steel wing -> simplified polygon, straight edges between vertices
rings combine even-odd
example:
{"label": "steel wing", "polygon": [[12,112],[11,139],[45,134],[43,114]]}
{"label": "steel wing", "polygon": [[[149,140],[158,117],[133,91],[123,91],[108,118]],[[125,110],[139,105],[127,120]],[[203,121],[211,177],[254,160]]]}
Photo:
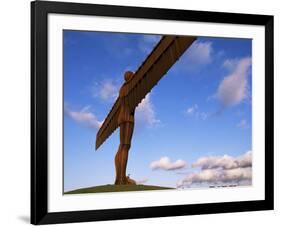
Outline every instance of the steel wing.
{"label": "steel wing", "polygon": [[164,36],[146,59],[136,72],[133,78],[128,85],[128,94],[126,95],[127,101],[129,105],[130,110],[133,111],[138,105],[152,89],[158,82],[167,72],[185,51],[196,39],[195,37],[181,36]]}
{"label": "steel wing", "polygon": [[[162,38],[138,69],[135,73],[132,79],[127,84],[128,88],[125,97],[131,111],[134,111],[138,105],[158,82],[167,72],[180,57],[185,51],[196,39],[196,37],[190,36],[163,36]],[[118,126],[117,120],[120,107],[120,101],[118,97],[110,112],[103,123],[97,134],[96,141],[96,149],[111,135]]]}

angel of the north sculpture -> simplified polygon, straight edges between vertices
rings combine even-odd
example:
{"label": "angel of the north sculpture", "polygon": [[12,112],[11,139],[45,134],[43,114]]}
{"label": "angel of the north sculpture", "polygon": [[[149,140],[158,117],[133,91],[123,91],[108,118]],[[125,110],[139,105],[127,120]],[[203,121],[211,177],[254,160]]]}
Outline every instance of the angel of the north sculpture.
{"label": "angel of the north sculpture", "polygon": [[129,152],[134,129],[134,116],[135,110],[138,105],[158,82],[181,56],[192,44],[196,39],[196,37],[186,36],[163,36],[162,38],[145,60],[135,72],[127,71],[124,75],[125,80],[120,89],[118,98],[104,121],[97,134],[96,139],[96,150],[100,147],[105,140],[120,126],[120,144],[115,157],[115,172],[116,170],[115,184],[118,185],[135,184],[135,181],[126,176],[126,170]]}

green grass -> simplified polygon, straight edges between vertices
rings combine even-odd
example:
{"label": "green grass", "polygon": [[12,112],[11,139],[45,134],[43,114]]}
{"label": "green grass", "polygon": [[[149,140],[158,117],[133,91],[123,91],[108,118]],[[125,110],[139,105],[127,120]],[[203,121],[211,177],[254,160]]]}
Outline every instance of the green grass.
{"label": "green grass", "polygon": [[63,194],[73,194],[92,193],[111,192],[116,192],[133,191],[137,191],[156,190],[161,190],[172,189],[174,188],[156,186],[148,185],[115,185],[107,184],[109,185],[104,185],[92,187],[78,189],[66,192]]}

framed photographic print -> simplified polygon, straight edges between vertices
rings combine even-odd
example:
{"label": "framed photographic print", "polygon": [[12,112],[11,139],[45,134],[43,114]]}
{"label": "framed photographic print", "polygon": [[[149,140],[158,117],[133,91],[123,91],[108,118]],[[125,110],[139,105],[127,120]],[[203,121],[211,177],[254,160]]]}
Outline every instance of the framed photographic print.
{"label": "framed photographic print", "polygon": [[132,7],[71,3],[35,1],[31,3],[31,193],[31,224],[43,224],[171,216],[246,211],[273,210],[273,16]]}

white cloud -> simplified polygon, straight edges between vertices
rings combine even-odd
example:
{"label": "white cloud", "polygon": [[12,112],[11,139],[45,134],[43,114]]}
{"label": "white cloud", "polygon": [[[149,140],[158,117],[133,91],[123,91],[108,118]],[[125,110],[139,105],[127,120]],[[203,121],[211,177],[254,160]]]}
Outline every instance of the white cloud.
{"label": "white cloud", "polygon": [[198,106],[197,104],[196,104],[192,106],[187,109],[186,112],[188,115],[193,115],[195,112],[196,110],[197,112]]}
{"label": "white cloud", "polygon": [[247,151],[245,154],[237,157],[237,160],[239,164],[239,167],[251,167],[252,165],[252,151]]}
{"label": "white cloud", "polygon": [[185,114],[188,116],[193,116],[199,119],[206,120],[209,116],[209,114],[205,112],[202,111],[202,113],[199,109],[198,105],[196,104],[186,109]]}
{"label": "white cloud", "polygon": [[118,93],[120,86],[121,85],[114,82],[111,80],[106,80],[104,81],[103,81],[99,84],[95,84],[95,86],[93,92],[95,93],[93,93],[95,97],[99,97],[101,100],[106,101],[112,102],[118,97]]}
{"label": "white cloud", "polygon": [[212,62],[213,52],[212,43],[210,42],[195,41],[191,46],[186,52],[183,57],[183,62],[185,62],[188,67],[192,67],[205,65],[210,63]]}
{"label": "white cloud", "polygon": [[150,164],[150,168],[154,170],[159,169],[168,170],[172,170],[181,169],[185,167],[186,167],[187,163],[184,161],[180,159],[175,161],[176,162],[171,162],[171,160],[167,157],[161,157],[159,160],[155,161],[154,161]]}
{"label": "white cloud", "polygon": [[231,183],[242,184],[246,185],[247,184],[251,184],[252,174],[252,151],[249,151],[244,154],[238,157],[234,157],[226,155],[222,156],[215,156],[205,157],[199,158],[196,162],[192,164],[192,167],[200,167],[200,171],[196,172],[189,173],[181,180],[177,183],[177,187],[182,187],[189,186],[193,184],[203,183],[212,184],[224,184]]}
{"label": "white cloud", "polygon": [[90,106],[86,106],[80,111],[73,111],[67,108],[66,106],[64,111],[66,115],[70,117],[71,119],[80,124],[90,128],[97,129],[95,130],[99,129],[102,124],[102,121],[99,121],[95,115],[93,113],[89,112]]}
{"label": "white cloud", "polygon": [[226,68],[230,71],[233,71],[239,62],[239,59],[235,58],[236,59],[227,59],[224,61],[222,66]]}
{"label": "white cloud", "polygon": [[226,155],[222,156],[217,156],[203,157],[199,158],[196,162],[192,164],[192,167],[200,167],[203,169],[208,169],[221,168],[226,169],[237,168],[238,166],[238,164],[233,157]]}
{"label": "white cloud", "polygon": [[216,93],[216,96],[221,102],[224,106],[230,106],[238,104],[242,102],[248,95],[248,91],[247,76],[249,73],[249,69],[251,65],[251,59],[250,57],[246,57],[241,59],[227,60],[224,62],[223,66],[230,70],[230,72],[220,83]]}
{"label": "white cloud", "polygon": [[213,184],[234,183],[238,184],[243,183],[248,182],[249,185],[252,178],[252,170],[251,166],[246,168],[239,168],[223,170],[224,169],[206,169],[199,172],[192,173],[188,174],[185,178],[181,180],[177,183],[177,187],[180,187],[189,186],[193,184],[204,183]]}
{"label": "white cloud", "polygon": [[251,180],[252,176],[252,169],[251,167],[247,167],[245,168],[238,168],[227,170],[222,171],[222,174],[220,179],[224,182],[240,181],[247,180]]}
{"label": "white cloud", "polygon": [[192,183],[196,183],[209,182],[209,183],[214,182],[219,180],[220,176],[220,175],[219,171],[211,169],[207,169],[199,172],[194,173],[190,173],[182,180],[178,184],[178,186],[186,185],[188,186],[192,184]]}
{"label": "white cloud", "polygon": [[150,94],[147,94],[146,96],[138,106],[135,113],[136,123],[141,125],[142,124],[148,125],[150,127],[154,126],[160,123],[160,119],[159,121],[156,117],[156,114],[154,110],[154,107],[151,101]]}
{"label": "white cloud", "polygon": [[228,169],[232,169],[242,167],[247,167],[251,166],[252,158],[252,153],[253,152],[249,151],[242,155],[237,157],[233,157],[228,155],[218,156],[214,156],[202,157],[192,164],[192,167],[199,167],[204,170],[205,169],[213,169],[217,168]]}

